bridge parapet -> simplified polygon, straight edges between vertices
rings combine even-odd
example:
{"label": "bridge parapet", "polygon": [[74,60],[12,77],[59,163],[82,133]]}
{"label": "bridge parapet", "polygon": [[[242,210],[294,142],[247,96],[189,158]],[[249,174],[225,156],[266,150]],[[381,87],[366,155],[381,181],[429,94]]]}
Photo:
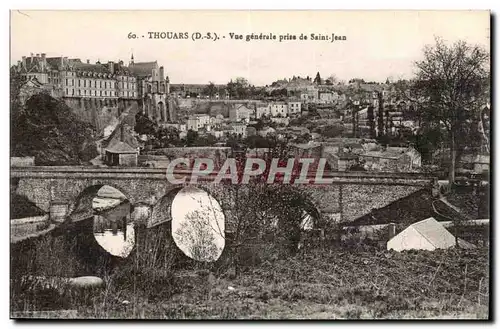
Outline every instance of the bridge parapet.
{"label": "bridge parapet", "polygon": [[[63,166],[35,166],[27,167],[11,168],[11,177],[26,178],[51,179],[114,179],[118,180],[125,179],[167,180],[166,173],[166,169],[156,168],[129,167],[123,168],[107,168]],[[331,179],[333,184],[358,184],[395,185],[409,185],[420,186],[433,185],[437,178],[427,174],[417,173],[363,172],[339,172],[331,171],[326,172],[321,176],[325,179]],[[175,178],[190,177],[192,172],[189,170],[175,170],[173,174]],[[217,173],[215,172],[206,176],[198,176],[198,181],[209,182],[215,180]],[[310,172],[306,179],[314,180],[316,176],[315,172]],[[313,185],[324,185],[322,184],[310,184]]]}

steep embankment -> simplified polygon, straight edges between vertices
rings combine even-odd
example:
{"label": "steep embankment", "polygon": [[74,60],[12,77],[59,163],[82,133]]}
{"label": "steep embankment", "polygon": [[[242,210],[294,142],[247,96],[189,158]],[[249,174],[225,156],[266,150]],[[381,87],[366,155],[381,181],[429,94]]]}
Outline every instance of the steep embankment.
{"label": "steep embankment", "polygon": [[93,125],[83,121],[63,102],[44,94],[39,94],[30,98],[23,109],[13,111],[11,120],[11,156],[34,156],[36,165],[77,165],[86,163],[97,155],[97,150],[94,142],[95,138],[95,133]]}
{"label": "steep embankment", "polygon": [[[117,122],[121,122],[124,117],[129,116],[133,119],[139,110],[138,102],[130,101],[129,103],[123,102],[119,102],[111,104],[95,100],[82,101],[77,99],[67,99],[65,102],[74,114],[82,121],[91,124],[95,129],[98,135],[102,135],[106,127],[112,126],[116,126]],[[136,123],[133,121],[132,126]]]}
{"label": "steep embankment", "polygon": [[405,197],[399,199],[383,207],[377,209],[373,209],[370,213],[358,218],[350,224],[354,226],[361,225],[372,225],[385,224],[393,222],[405,227],[421,220],[434,216],[433,206],[432,208],[433,200],[431,192],[426,189],[421,189]]}

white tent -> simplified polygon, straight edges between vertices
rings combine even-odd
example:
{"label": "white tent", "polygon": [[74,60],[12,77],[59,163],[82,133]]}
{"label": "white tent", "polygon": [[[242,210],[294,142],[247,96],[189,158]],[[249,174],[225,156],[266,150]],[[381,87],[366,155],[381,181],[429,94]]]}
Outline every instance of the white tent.
{"label": "white tent", "polygon": [[456,245],[455,237],[441,224],[432,217],[429,218],[411,225],[387,242],[387,248],[388,250],[392,249],[396,251],[408,250],[412,249],[419,250],[432,250],[449,248]]}

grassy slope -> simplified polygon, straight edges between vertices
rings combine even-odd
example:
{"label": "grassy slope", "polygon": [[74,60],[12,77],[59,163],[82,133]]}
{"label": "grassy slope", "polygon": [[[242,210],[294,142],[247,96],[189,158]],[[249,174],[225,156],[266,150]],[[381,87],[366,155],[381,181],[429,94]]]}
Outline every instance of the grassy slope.
{"label": "grassy slope", "polygon": [[[239,278],[231,280],[222,276],[215,281],[211,292],[207,293],[208,283],[202,281],[186,286],[178,278],[177,287],[182,293],[175,294],[172,298],[150,300],[140,292],[135,294],[112,284],[89,306],[79,305],[79,316],[89,318],[129,318],[184,319],[196,318],[295,319],[420,318],[488,318],[488,251],[483,249],[471,251],[452,250],[431,252],[408,252],[400,253],[383,251],[325,252],[316,252],[273,263],[266,263],[242,274]],[[122,300],[129,300],[131,304],[123,305]],[[230,285],[236,290],[228,290]]]}

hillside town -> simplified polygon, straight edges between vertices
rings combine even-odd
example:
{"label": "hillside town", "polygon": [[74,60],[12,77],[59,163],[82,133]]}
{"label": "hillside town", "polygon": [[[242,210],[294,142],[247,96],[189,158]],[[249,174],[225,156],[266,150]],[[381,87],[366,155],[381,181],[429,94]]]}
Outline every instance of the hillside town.
{"label": "hillside town", "polygon": [[[182,155],[178,148],[182,148],[187,156],[190,147],[202,148],[205,155],[212,156],[217,152],[246,152],[250,154],[265,154],[272,145],[282,141],[292,147],[296,155],[308,154],[328,159],[328,170],[341,171],[437,172],[445,179],[449,160],[444,144],[429,152],[421,137],[427,128],[418,114],[418,103],[411,97],[409,88],[404,89],[406,81],[367,82],[358,78],[340,82],[333,74],[324,80],[318,71],[314,78],[296,76],[277,80],[266,86],[253,86],[244,78],[237,78],[226,85],[204,84],[171,84],[164,68],[156,62],[136,62],[132,54],[127,66],[122,60],[92,63],[77,58],[49,57],[42,53],[23,57],[13,69],[23,80],[18,99],[23,105],[33,94],[44,93],[62,100],[71,107],[92,113],[89,120],[96,122],[101,136],[97,143],[99,154],[91,163],[100,166],[133,166],[166,167],[174,155]],[[481,174],[489,170],[488,140],[483,140],[480,144],[465,148],[459,160],[458,172],[462,175]],[[489,104],[485,103],[482,117],[475,124],[483,137],[489,134]],[[105,111],[116,113],[117,119],[102,122],[95,118]]]}

